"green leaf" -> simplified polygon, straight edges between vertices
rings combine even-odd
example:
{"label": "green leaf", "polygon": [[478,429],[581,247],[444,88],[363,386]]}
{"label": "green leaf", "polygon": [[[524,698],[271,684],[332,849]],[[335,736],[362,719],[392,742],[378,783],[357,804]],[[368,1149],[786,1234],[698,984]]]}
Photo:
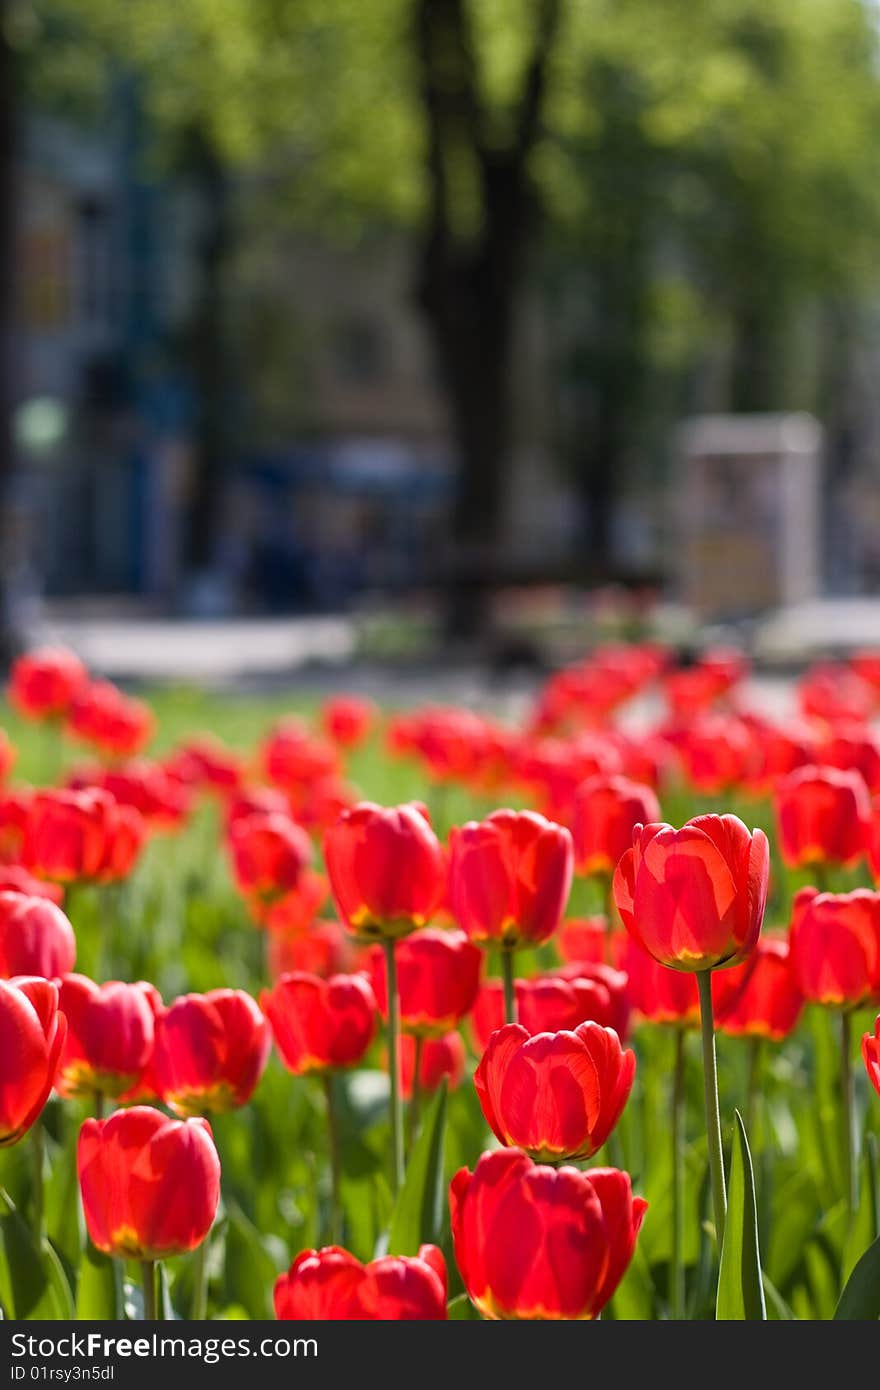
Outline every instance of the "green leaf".
{"label": "green leaf", "polygon": [[447,1319],[452,1320],[482,1320],[481,1316],[466,1294],[462,1293],[450,1301],[447,1307]]}
{"label": "green leaf", "polygon": [[224,1302],[244,1306],[252,1318],[263,1319],[272,1316],[272,1293],[275,1281],[280,1271],[280,1265],[269,1251],[259,1233],[235,1204],[230,1204],[225,1232],[225,1253],[222,1298]]}
{"label": "green leaf", "polygon": [[880,1234],[880,1203],[878,1199],[878,1147],[876,1135],[867,1134],[862,1157],[859,1202],[846,1236],[842,1265],[842,1280],[846,1282],[861,1256]]}
{"label": "green leaf", "polygon": [[398,1195],[392,1216],[389,1234],[388,1254],[415,1255],[420,1245],[427,1242],[440,1244],[444,1207],[444,1151],[447,1091],[445,1081],[432,1099],[410,1157],[404,1183]]}
{"label": "green leaf", "polygon": [[776,1287],[765,1273],[762,1277],[763,1287],[767,1302],[768,1314],[768,1320],[796,1320],[795,1314],[782,1297]]}
{"label": "green leaf", "polygon": [[880,1237],[872,1244],[857,1263],[843,1290],[834,1315],[834,1320],[880,1320]]}
{"label": "green leaf", "polygon": [[89,1241],[80,1262],[77,1282],[75,1315],[78,1320],[119,1320],[123,1318],[123,1303],[122,1272],[119,1262],[98,1251]]}
{"label": "green leaf", "polygon": [[0,1189],[0,1300],[6,1316],[14,1320],[58,1319],[72,1319],[74,1315],[73,1301],[61,1263],[54,1249],[45,1240],[39,1245],[8,1194]]}
{"label": "green leaf", "polygon": [[732,1157],[727,1217],[720,1266],[716,1306],[716,1320],[763,1320],[767,1318],[761,1272],[754,1179],[748,1142],[740,1112],[735,1111],[736,1127]]}

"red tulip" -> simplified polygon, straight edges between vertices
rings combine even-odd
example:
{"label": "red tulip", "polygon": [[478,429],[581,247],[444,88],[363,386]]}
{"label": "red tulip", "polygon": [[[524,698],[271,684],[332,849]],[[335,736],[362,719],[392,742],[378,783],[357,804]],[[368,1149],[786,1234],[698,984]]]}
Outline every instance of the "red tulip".
{"label": "red tulip", "polygon": [[209,1124],[205,1119],[173,1120],[147,1105],[117,1111],[105,1120],[86,1119],[79,1134],[77,1166],[88,1235],[98,1250],[119,1258],[155,1260],[192,1250],[206,1238],[216,1214],[220,1189],[220,1164]]}
{"label": "red tulip", "polygon": [[752,741],[745,723],[729,716],[716,715],[703,717],[683,729],[674,742],[689,784],[703,795],[717,795],[739,784],[747,775],[752,747]]}
{"label": "red tulip", "polygon": [[607,958],[607,920],[602,914],[593,917],[565,919],[556,938],[556,945],[560,955],[564,961],[587,961],[604,962]]}
{"label": "red tulip", "polygon": [[105,842],[104,854],[97,876],[99,883],[115,883],[127,878],[136,864],[147,839],[147,826],[140,812],[131,805],[120,805],[115,803],[109,809],[104,823]]}
{"label": "red tulip", "polygon": [[[570,979],[556,973],[529,980],[516,979],[515,988],[518,1021],[529,1034],[573,1030],[586,1021],[595,1021],[610,1027],[620,1016],[619,1004],[603,979],[580,977]],[[478,1052],[484,1051],[492,1034],[505,1024],[503,989],[500,981],[488,980],[478,994],[471,1021]]]}
{"label": "red tulip", "polygon": [[11,892],[28,897],[40,897],[60,907],[64,900],[64,891],[60,886],[46,882],[36,878],[20,865],[6,864],[0,866],[0,892]]}
{"label": "red tulip", "polygon": [[797,983],[807,1000],[823,1004],[850,1007],[864,1004],[880,999],[880,893],[861,889],[845,894],[818,893],[807,887],[796,895],[790,932],[791,961]]}
{"label": "red tulip", "polygon": [[0,729],[0,782],[5,781],[15,764],[17,756],[17,751],[4,730]]}
{"label": "red tulip", "polygon": [[362,743],[368,735],[377,717],[376,708],[370,700],[350,695],[341,695],[326,700],[321,710],[321,721],[325,732],[331,740],[344,748],[353,748]]}
{"label": "red tulip", "polygon": [[191,738],[164,761],[164,769],[167,775],[187,786],[225,795],[235,792],[241,783],[244,771],[243,760],[239,755],[226,747],[213,734],[205,733]]}
{"label": "red tulip", "polygon": [[51,1091],[66,1030],[66,1019],[58,1009],[58,990],[55,984],[44,979],[20,977],[0,982],[0,1147],[15,1144],[33,1125],[42,1110]]}
{"label": "red tulip", "polygon": [[133,760],[104,770],[100,775],[99,784],[112,795],[119,805],[131,807],[139,813],[147,823],[161,830],[174,830],[185,820],[190,804],[189,790],[182,783],[172,778],[161,764],[143,760]]}
{"label": "red tulip", "polygon": [[285,933],[271,929],[266,938],[266,955],[269,974],[274,981],[284,974],[299,972],[327,978],[332,975],[346,972],[349,965],[351,939],[338,922],[324,919],[314,922],[309,928]]}
{"label": "red tulip", "polygon": [[[595,1004],[590,1013],[591,1020],[614,1029],[622,1042],[628,1033],[631,1010],[629,982],[626,973],[602,962],[574,961],[557,968],[554,973],[558,978],[591,986],[596,993]],[[624,938],[626,933],[619,933]]]}
{"label": "red tulip", "polygon": [[627,975],[629,1000],[636,1015],[646,1022],[692,1028],[700,1026],[700,1007],[697,981],[693,974],[671,969],[660,964],[632,938],[628,938],[627,946],[621,958],[621,964]]}
{"label": "red tulip", "polygon": [[305,831],[288,817],[273,813],[265,814],[256,813],[233,821],[229,837],[233,870],[237,887],[243,894],[254,897],[262,904],[269,904],[296,890],[311,857],[311,845]]}
{"label": "red tulip", "polygon": [[442,1252],[433,1245],[422,1245],[416,1257],[385,1256],[364,1265],[348,1252],[336,1246],[306,1250],[296,1257],[289,1271],[278,1278],[274,1293],[275,1312],[278,1320],[446,1320],[446,1269]]}
{"label": "red tulip", "polygon": [[[466,1053],[461,1035],[456,1031],[451,1031],[441,1037],[425,1037],[421,1043],[419,1070],[419,1088],[422,1094],[432,1094],[439,1086],[445,1078],[451,1091],[456,1089],[463,1079],[466,1065]],[[401,1092],[405,1100],[412,1099],[417,1045],[415,1036],[405,1034],[400,1041]]]}
{"label": "red tulip", "polygon": [[880,795],[874,801],[872,807],[872,819],[868,834],[868,860],[871,874],[876,883],[880,883]]}
{"label": "red tulip", "polygon": [[761,937],[749,960],[731,969],[717,972],[713,977],[714,1019],[723,1031],[732,1036],[766,1037],[779,1042],[793,1031],[801,1015],[804,1000],[795,978],[787,941],[769,937]]}
{"label": "red tulip", "polygon": [[178,1114],[221,1113],[248,1102],[265,1067],[271,1042],[269,1023],[253,999],[241,990],[219,989],[203,994],[190,994],[174,1000],[157,1018],[152,1073],[163,1101]]}
{"label": "red tulip", "polygon": [[298,788],[338,774],[340,770],[340,758],[336,747],[316,737],[299,719],[291,718],[280,721],[270,734],[263,751],[263,764],[269,780],[289,793],[296,792]]}
{"label": "red tulip", "polygon": [[623,1050],[615,1031],[587,1021],[571,1032],[529,1034],[523,1026],[511,1023],[492,1035],[473,1079],[486,1121],[502,1144],[523,1149],[535,1160],[552,1161],[589,1158],[603,1145],[619,1119],[629,1095],[635,1072],[635,1053]]}
{"label": "red tulip", "polygon": [[31,788],[19,788],[7,790],[0,795],[0,861],[14,864],[20,857],[29,820],[33,796]]}
{"label": "red tulip", "polygon": [[260,925],[264,925],[272,932],[282,936],[305,932],[313,926],[318,913],[328,898],[329,886],[326,877],[310,869],[303,869],[295,889],[265,907],[264,911],[257,913],[256,919]]}
{"label": "red tulip", "polygon": [[365,938],[398,938],[428,924],[441,902],[447,885],[444,852],[432,829],[425,809],[413,803],[386,809],[364,801],[342,815],[324,836],[324,855],[331,888],[341,919],[358,935]]}
{"label": "red tulip", "polygon": [[516,1150],[505,1149],[482,1155],[473,1173],[463,1167],[453,1178],[449,1192],[455,1257],[469,1298],[490,1319],[587,1320],[595,1318],[614,1293],[630,1261],[647,1203],[632,1195],[629,1174],[612,1169],[594,1169],[584,1173],[566,1166],[559,1169],[534,1165],[526,1155]]}
{"label": "red tulip", "polygon": [[[440,1036],[452,1030],[463,1016],[472,1009],[477,995],[482,958],[481,953],[462,932],[428,928],[402,941],[396,951],[401,1025],[406,1031],[425,1036]],[[370,952],[369,967],[371,981],[380,1012],[387,1017],[385,962],[381,948],[376,947]]]}
{"label": "red tulip", "polygon": [[376,1001],[368,981],[361,975],[337,975],[325,980],[302,973],[292,973],[281,977],[270,991],[263,991],[260,1003],[270,1023],[276,1044],[285,1066],[296,1075],[358,1065],[374,1038],[376,1028]]}
{"label": "red tulip", "polygon": [[875,1023],[874,1035],[865,1033],[862,1040],[862,1052],[865,1065],[869,1078],[874,1087],[880,1096],[880,1016]]}
{"label": "red tulip", "polygon": [[753,728],[753,737],[748,774],[744,781],[749,790],[760,796],[773,793],[779,781],[798,769],[815,761],[815,740],[809,729],[789,723],[783,727],[777,727],[766,721],[761,721],[760,726]]}
{"label": "red tulip", "polygon": [[655,793],[650,787],[633,782],[622,776],[592,778],[580,786],[575,794],[573,832],[576,861],[579,872],[585,875],[611,876],[620,858],[631,846],[633,829],[636,825],[658,821],[660,817],[660,807]]}
{"label": "red tulip", "polygon": [[480,823],[471,822],[452,832],[449,886],[451,908],[459,925],[475,941],[527,942],[537,944],[549,938],[560,923],[571,885],[573,865],[573,844],[569,831],[533,812],[499,810]]}
{"label": "red tulip", "polygon": [[864,780],[858,772],[810,765],[797,770],[778,784],[775,800],[780,850],[784,861],[790,868],[832,864],[853,865],[865,851],[870,822],[870,801]]}
{"label": "red tulip", "polygon": [[679,831],[666,824],[635,828],[633,848],[622,857],[614,877],[615,904],[629,933],[662,964],[681,970],[698,971],[745,959],[757,941],[764,913],[769,873],[769,848],[766,835],[760,830],[749,831],[736,816],[703,815],[690,820]]}
{"label": "red tulip", "polygon": [[46,898],[27,896],[18,892],[0,891],[0,977],[27,975],[50,979],[72,971],[75,961],[76,945],[72,926],[62,910]]}
{"label": "red tulip", "polygon": [[72,733],[96,746],[100,752],[111,758],[130,758],[140,752],[151,739],[155,726],[155,720],[148,706],[142,701],[123,694],[112,682],[100,680],[90,683],[79,689],[72,699],[68,712],[68,727]]}
{"label": "red tulip", "polygon": [[871,795],[880,794],[880,742],[868,728],[858,724],[837,725],[822,746],[821,759],[823,765],[860,772]]}
{"label": "red tulip", "polygon": [[39,876],[63,883],[97,879],[104,863],[106,850],[105,827],[109,794],[97,791],[52,791],[39,792],[33,800],[23,848],[23,859],[26,867]]}
{"label": "red tulip", "polygon": [[832,724],[851,720],[860,722],[870,717],[874,699],[872,688],[852,670],[840,665],[828,664],[814,666],[799,683],[798,696],[801,709],[806,716]]}
{"label": "red tulip", "polygon": [[45,647],[18,657],[12,667],[8,691],[9,701],[21,716],[30,719],[60,718],[66,714],[73,698],[87,680],[86,669],[73,653],[60,648]]}
{"label": "red tulip", "polygon": [[114,981],[99,985],[82,975],[71,974],[61,979],[59,1003],[68,1020],[68,1030],[56,1084],[60,1093],[66,1096],[98,1093],[115,1097],[135,1086],[141,1079],[153,1054],[155,1035],[155,1016],[161,1006],[161,999],[155,987],[144,981],[130,984]]}

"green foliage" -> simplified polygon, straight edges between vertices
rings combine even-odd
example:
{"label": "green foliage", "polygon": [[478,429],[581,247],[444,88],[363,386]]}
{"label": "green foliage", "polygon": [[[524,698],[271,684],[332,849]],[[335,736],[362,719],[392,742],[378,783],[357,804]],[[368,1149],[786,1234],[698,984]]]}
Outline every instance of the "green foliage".
{"label": "green foliage", "polygon": [[754,1177],[748,1141],[740,1112],[735,1112],[736,1125],[730,1174],[727,1217],[721,1254],[716,1306],[717,1320],[767,1320],[760,1257]]}

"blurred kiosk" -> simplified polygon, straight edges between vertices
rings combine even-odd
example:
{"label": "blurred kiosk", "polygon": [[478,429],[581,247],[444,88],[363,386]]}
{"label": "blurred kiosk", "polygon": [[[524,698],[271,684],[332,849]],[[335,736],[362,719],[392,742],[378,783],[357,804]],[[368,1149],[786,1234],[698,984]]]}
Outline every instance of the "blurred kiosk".
{"label": "blurred kiosk", "polygon": [[819,589],[822,431],[818,422],[807,414],[706,415],[685,420],[679,431],[675,529],[677,539],[679,592],[683,601],[705,618],[738,618],[812,598]]}

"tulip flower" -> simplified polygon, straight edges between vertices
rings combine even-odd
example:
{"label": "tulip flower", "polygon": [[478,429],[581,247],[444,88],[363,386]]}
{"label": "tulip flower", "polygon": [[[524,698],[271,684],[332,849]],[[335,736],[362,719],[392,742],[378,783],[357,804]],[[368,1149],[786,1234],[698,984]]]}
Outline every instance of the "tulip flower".
{"label": "tulip flower", "polygon": [[363,1058],[376,1033],[376,1001],[368,980],[360,975],[337,975],[325,980],[302,973],[293,973],[281,977],[271,989],[262,993],[260,1003],[269,1021],[280,1056],[288,1070],[297,1075],[356,1066]]}
{"label": "tulip flower", "polygon": [[393,1183],[396,1191],[403,1176],[403,1126],[401,1102],[399,1048],[399,998],[394,941],[427,924],[442,902],[447,884],[445,856],[424,808],[410,803],[387,809],[364,801],[344,813],[324,835],[324,854],[331,890],[341,919],[360,937],[380,940],[384,946],[388,1005],[388,1058],[391,1106]]}
{"label": "tulip flower", "polygon": [[785,863],[791,868],[806,867],[818,871],[832,865],[850,866],[858,861],[865,852],[871,819],[870,798],[863,778],[858,771],[809,765],[794,772],[778,784],[775,797],[780,852]]}
{"label": "tulip flower", "polygon": [[635,1072],[635,1053],[623,1050],[615,1031],[587,1021],[571,1032],[529,1034],[520,1024],[507,1025],[492,1035],[473,1079],[486,1121],[502,1144],[525,1150],[534,1160],[548,1162],[589,1158],[606,1142],[628,1099]]}
{"label": "tulip flower", "polygon": [[586,1173],[566,1166],[559,1169],[535,1165],[526,1155],[512,1148],[482,1155],[473,1173],[464,1168],[458,1171],[449,1186],[454,1253],[469,1298],[487,1319],[588,1320],[596,1318],[616,1289],[630,1261],[647,1203],[632,1195],[629,1175],[614,1169],[594,1169]]}
{"label": "tulip flower", "polygon": [[880,797],[876,797],[872,805],[872,818],[868,833],[868,861],[871,874],[875,882],[880,884]]}
{"label": "tulip flower", "polygon": [[880,1016],[877,1017],[873,1035],[866,1033],[862,1040],[862,1055],[869,1079],[877,1092],[880,1096]]}
{"label": "tulip flower", "polygon": [[140,1082],[153,1054],[155,1035],[155,1017],[161,1006],[161,998],[153,985],[143,981],[132,984],[114,981],[99,985],[82,975],[70,973],[60,981],[59,1004],[67,1018],[68,1028],[56,1085],[63,1096],[93,1095],[117,1097]]}
{"label": "tulip flower", "polygon": [[44,647],[25,654],[13,663],[7,692],[10,703],[23,717],[34,720],[59,719],[66,714],[74,697],[87,680],[87,674],[83,665],[73,653],[60,648]]}
{"label": "tulip flower", "polygon": [[[581,988],[586,984],[595,991],[597,997],[588,1018],[614,1030],[623,1042],[628,1034],[631,1013],[631,1005],[629,981],[625,972],[602,962],[573,961],[556,969],[553,973],[557,978],[578,984]],[[553,1029],[531,1031],[559,1031]]]}
{"label": "tulip flower", "polygon": [[0,981],[0,1147],[15,1144],[36,1122],[50,1094],[66,1032],[66,1017],[58,1010],[58,989],[54,983],[41,978],[19,977],[9,981]]}
{"label": "tulip flower", "polygon": [[796,895],[790,932],[791,961],[796,982],[806,999],[823,1005],[850,1009],[880,1000],[880,893],[862,889],[844,894],[817,893],[815,889],[806,888]]}
{"label": "tulip flower", "polygon": [[20,865],[4,864],[0,866],[0,892],[12,892],[27,897],[38,897],[49,901],[60,907],[64,901],[64,891],[60,886],[43,881],[34,877]]}
{"label": "tulip flower", "polygon": [[704,1090],[717,1239],[720,1245],[723,1237],[726,1197],[720,1127],[710,970],[743,960],[756,945],[763,918],[769,878],[769,845],[762,830],[749,831],[736,816],[702,815],[686,823],[679,831],[665,824],[635,828],[633,846],[621,859],[614,876],[614,896],[622,921],[633,938],[663,965],[697,973],[700,1003],[704,1077]]}
{"label": "tulip flower", "polygon": [[220,989],[201,994],[190,994],[174,1000],[157,1018],[152,1073],[163,1101],[180,1116],[207,1113],[221,1113],[247,1103],[253,1093],[265,1066],[271,1042],[269,1023],[253,999],[241,990]]}
{"label": "tulip flower", "polygon": [[10,891],[0,891],[0,978],[27,975],[50,979],[70,972],[75,964],[76,944],[71,924],[61,909],[48,899]]}
{"label": "tulip flower", "polygon": [[0,861],[7,867],[16,865],[21,855],[34,794],[30,788],[17,787],[0,792]]}
{"label": "tulip flower", "polygon": [[[606,939],[609,929],[608,920],[603,914],[586,918],[573,918],[564,920],[556,938],[556,946],[564,962],[581,961],[603,962],[607,960],[608,949]],[[612,944],[612,955],[616,959],[617,942]],[[618,931],[618,936],[627,941],[626,934]],[[631,845],[631,832],[627,843]]]}
{"label": "tulip flower", "polygon": [[114,759],[131,758],[140,752],[151,739],[155,726],[155,720],[148,706],[141,700],[125,695],[110,681],[99,680],[91,682],[79,688],[71,701],[67,714],[67,728],[76,736],[92,744],[105,756]]}
{"label": "tulip flower", "polygon": [[385,1256],[364,1265],[348,1252],[336,1246],[307,1250],[298,1255],[287,1273],[279,1276],[274,1289],[275,1316],[281,1320],[446,1320],[446,1268],[442,1252],[434,1245],[422,1245],[416,1257]]}
{"label": "tulip flower", "polygon": [[871,795],[880,794],[880,742],[869,729],[860,724],[840,724],[833,729],[821,749],[821,761],[824,765],[845,770],[854,770],[861,774]]}
{"label": "tulip flower", "polygon": [[376,708],[370,700],[350,695],[342,695],[325,700],[321,712],[321,722],[327,736],[342,748],[349,749],[359,746],[368,736],[377,716]]}
{"label": "tulip flower", "polygon": [[243,896],[255,898],[260,905],[267,906],[296,890],[311,857],[311,845],[306,832],[289,817],[274,813],[256,813],[234,820],[229,830],[229,842],[236,885]]}
{"label": "tulip flower", "polygon": [[[428,928],[402,940],[396,950],[401,1023],[403,1031],[426,1037],[439,1037],[451,1031],[472,1008],[477,996],[482,958],[479,949],[461,932]],[[383,953],[374,947],[369,958],[370,978],[381,1015],[387,1016],[386,978]]]}
{"label": "tulip flower", "polygon": [[581,785],[575,794],[572,830],[577,868],[582,875],[598,878],[605,886],[607,932],[612,930],[611,880],[618,861],[632,844],[632,833],[635,825],[660,821],[660,806],[652,787],[639,784],[621,776],[592,778]]}
{"label": "tulip flower", "polygon": [[880,1002],[880,893],[861,889],[845,894],[818,893],[809,887],[796,894],[789,940],[795,979],[807,1000],[839,1009],[841,1060],[840,1086],[843,1153],[848,1182],[846,1194],[850,1213],[854,1212],[858,1201],[858,1139],[856,1124],[851,1036],[852,1010],[859,1006]]}
{"label": "tulip flower", "polygon": [[[515,981],[518,1020],[528,1033],[573,1031],[583,1022],[594,1020],[604,1026],[616,1026],[627,1014],[626,1004],[599,974],[591,978],[579,975],[568,979],[560,971],[533,979]],[[502,981],[489,979],[481,988],[471,1018],[471,1024],[477,1050],[484,1051],[492,1034],[505,1024],[505,1013]],[[615,987],[621,972],[608,971]]]}
{"label": "tulip flower", "polygon": [[244,773],[243,759],[210,733],[204,733],[191,738],[162,763],[166,774],[186,786],[225,796],[231,795],[240,787]]}
{"label": "tulip flower", "polygon": [[97,879],[105,861],[107,810],[112,801],[108,794],[96,790],[82,791],[53,791],[39,792],[33,799],[22,852],[24,866],[36,875],[62,884]]}
{"label": "tulip flower", "polygon": [[482,944],[493,942],[500,944],[507,1021],[515,1021],[516,1004],[514,987],[513,950],[522,943],[538,944],[548,939],[559,926],[570,889],[573,869],[573,844],[569,831],[535,813],[498,810],[481,823],[471,822],[452,832],[450,843],[449,899],[456,921],[472,940]]}
{"label": "tulip flower", "polygon": [[695,974],[678,971],[661,965],[633,939],[629,938],[621,957],[621,965],[627,976],[629,1000],[637,1018],[645,1022],[687,1029],[700,1027],[700,1007],[698,986]]}
{"label": "tulip flower", "polygon": [[781,1041],[795,1029],[805,1001],[795,977],[787,941],[770,937],[761,937],[752,956],[736,968],[717,972],[713,976],[713,995],[715,1015],[719,1027],[728,1035]]}
{"label": "tulip flower", "polygon": [[323,919],[315,922],[307,929],[285,932],[270,930],[266,937],[266,950],[267,966],[270,977],[275,981],[285,974],[300,972],[327,978],[332,975],[346,973],[349,967],[351,939],[339,922]]}
{"label": "tulip flower", "polygon": [[[463,1079],[466,1065],[466,1054],[463,1040],[457,1031],[451,1031],[441,1037],[422,1037],[405,1034],[401,1040],[401,1077],[403,1098],[412,1103],[424,1095],[431,1095],[445,1079],[450,1090],[457,1088]],[[413,1130],[418,1116],[418,1104],[414,1115],[410,1116]]]}
{"label": "tulip flower", "polygon": [[396,939],[428,924],[440,904],[446,887],[445,857],[424,808],[411,803],[387,809],[364,801],[348,811],[327,831],[324,842],[325,860],[331,888],[341,919],[359,936],[369,939]]}
{"label": "tulip flower", "polygon": [[175,1121],[149,1106],[137,1106],[117,1111],[104,1120],[86,1119],[80,1131],[77,1152],[77,1166],[84,1214],[89,1236],[97,1249],[116,1258],[141,1260],[144,1278],[145,1319],[156,1318],[154,1261],[194,1250],[207,1236],[216,1214],[220,1192],[220,1164],[209,1123],[202,1118]]}

